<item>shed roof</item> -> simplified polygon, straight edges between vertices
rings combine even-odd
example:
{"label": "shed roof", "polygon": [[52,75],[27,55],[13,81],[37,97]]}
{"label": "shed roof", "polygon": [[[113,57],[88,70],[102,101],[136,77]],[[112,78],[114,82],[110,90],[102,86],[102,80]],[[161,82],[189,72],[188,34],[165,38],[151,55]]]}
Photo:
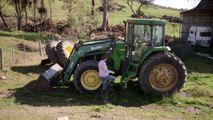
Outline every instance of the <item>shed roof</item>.
{"label": "shed roof", "polygon": [[184,11],[179,14],[189,14],[194,13],[198,11],[200,12],[198,13],[213,13],[213,0],[201,0],[199,4],[194,8],[187,11]]}
{"label": "shed roof", "polygon": [[198,4],[196,8],[200,8],[203,7],[201,8],[206,7],[213,7],[213,0],[201,0],[199,4]]}

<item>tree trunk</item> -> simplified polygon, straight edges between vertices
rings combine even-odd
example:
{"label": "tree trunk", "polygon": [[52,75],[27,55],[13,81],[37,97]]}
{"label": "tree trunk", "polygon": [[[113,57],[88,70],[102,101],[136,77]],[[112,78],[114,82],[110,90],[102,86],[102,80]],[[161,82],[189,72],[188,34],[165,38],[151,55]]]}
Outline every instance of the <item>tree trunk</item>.
{"label": "tree trunk", "polygon": [[91,15],[95,16],[94,15],[94,11],[95,5],[95,0],[92,0],[92,4]]}
{"label": "tree trunk", "polygon": [[21,30],[21,26],[22,16],[21,10],[22,12],[21,7],[19,4],[19,2],[15,1],[14,1],[16,13],[17,15],[17,24],[18,30]]}
{"label": "tree trunk", "polygon": [[4,2],[1,0],[0,1],[0,16],[2,20],[5,27],[8,28],[8,26],[4,18],[4,16],[2,10],[5,6],[6,3],[2,3]]}
{"label": "tree trunk", "polygon": [[103,13],[103,17],[102,30],[105,31],[110,31],[111,29],[109,25],[109,21],[108,16],[109,18],[108,9],[109,0],[104,0],[103,5],[104,10]]}
{"label": "tree trunk", "polygon": [[24,10],[25,10],[25,24],[27,27],[28,19],[28,14],[26,6]]}
{"label": "tree trunk", "polygon": [[6,28],[8,28],[8,26],[4,18],[2,11],[0,11],[0,16]]}
{"label": "tree trunk", "polygon": [[33,11],[34,21],[36,18],[36,14],[37,4],[37,0],[34,0],[33,7]]}
{"label": "tree trunk", "polygon": [[21,30],[21,23],[22,19],[21,16],[18,16],[17,19],[17,24],[18,30]]}
{"label": "tree trunk", "polygon": [[36,15],[37,5],[38,1],[37,0],[33,0],[33,15],[34,19],[33,17],[34,21],[34,31],[37,31],[36,22]]}
{"label": "tree trunk", "polygon": [[52,5],[51,0],[49,0],[49,4],[50,14],[50,19],[52,19]]}
{"label": "tree trunk", "polygon": [[44,0],[41,0],[41,7],[44,8]]}

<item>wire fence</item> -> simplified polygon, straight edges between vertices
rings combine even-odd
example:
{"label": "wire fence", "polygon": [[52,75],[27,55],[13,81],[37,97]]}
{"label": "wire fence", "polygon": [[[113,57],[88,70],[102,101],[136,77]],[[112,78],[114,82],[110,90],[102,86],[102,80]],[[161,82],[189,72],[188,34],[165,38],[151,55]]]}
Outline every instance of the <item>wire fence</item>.
{"label": "wire fence", "polygon": [[18,43],[9,47],[1,46],[0,47],[0,69],[5,69],[3,68],[11,67],[17,65],[23,64],[31,62],[34,62],[40,60],[45,57],[46,57],[45,48],[45,41],[39,41],[31,43],[27,43],[21,42],[23,43]]}

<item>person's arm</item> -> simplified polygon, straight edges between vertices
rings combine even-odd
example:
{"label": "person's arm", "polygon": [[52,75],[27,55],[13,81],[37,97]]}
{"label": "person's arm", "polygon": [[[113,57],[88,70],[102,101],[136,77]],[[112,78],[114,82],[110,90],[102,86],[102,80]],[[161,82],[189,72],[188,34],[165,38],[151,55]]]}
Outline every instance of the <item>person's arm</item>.
{"label": "person's arm", "polygon": [[109,73],[114,74],[115,74],[115,72],[110,70],[108,70]]}
{"label": "person's arm", "polygon": [[109,73],[114,74],[114,71],[108,70],[106,63],[104,61],[104,64],[102,66],[105,71]]}

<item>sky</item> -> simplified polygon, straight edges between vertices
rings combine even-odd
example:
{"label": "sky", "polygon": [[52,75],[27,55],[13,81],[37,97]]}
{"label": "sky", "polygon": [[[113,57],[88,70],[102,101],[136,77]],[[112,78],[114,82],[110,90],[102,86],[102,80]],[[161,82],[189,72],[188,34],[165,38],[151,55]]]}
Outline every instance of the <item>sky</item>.
{"label": "sky", "polygon": [[160,5],[168,7],[177,8],[191,9],[197,6],[197,4],[202,0],[154,0],[154,3]]}

